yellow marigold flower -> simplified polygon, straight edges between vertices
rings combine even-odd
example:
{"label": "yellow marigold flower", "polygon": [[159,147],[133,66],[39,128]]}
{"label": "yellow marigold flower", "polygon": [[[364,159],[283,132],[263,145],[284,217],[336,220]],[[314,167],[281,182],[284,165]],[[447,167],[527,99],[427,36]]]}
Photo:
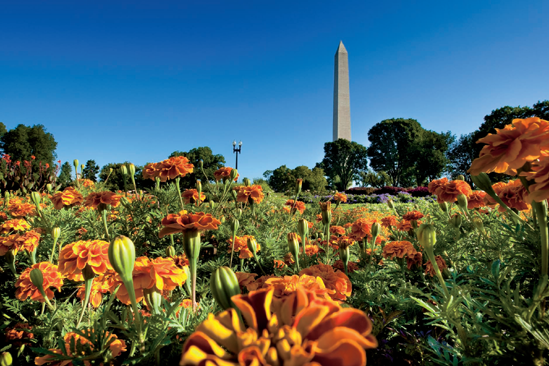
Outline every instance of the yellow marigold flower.
{"label": "yellow marigold flower", "polygon": [[233,295],[232,300],[240,311],[247,325],[242,322],[233,308],[227,309],[216,316],[209,314],[207,318],[185,342],[180,365],[295,365],[332,365],[361,366],[366,364],[366,356],[365,349],[377,348],[377,340],[371,333],[373,324],[362,311],[350,308],[343,309],[330,300],[323,300],[300,286],[287,299],[280,311],[276,313],[271,310],[274,292],[273,288],[254,291],[247,295]]}
{"label": "yellow marigold flower", "polygon": [[108,249],[110,244],[108,242],[99,240],[86,240],[71,243],[63,247],[60,253],[59,260],[59,271],[66,277],[72,280],[79,281],[83,281],[82,271],[84,267],[89,266],[95,274],[103,274],[108,270],[113,270],[108,257]]}
{"label": "yellow marigold flower", "polygon": [[50,287],[53,287],[60,291],[63,284],[63,277],[58,271],[58,267],[48,262],[40,262],[26,269],[20,276],[15,285],[17,287],[16,296],[17,300],[24,301],[30,296],[31,300],[43,302],[45,301],[38,288],[31,282],[30,274],[33,269],[38,269],[42,272],[43,280],[43,288],[46,295],[50,300],[54,298],[54,294]]}
{"label": "yellow marigold flower", "polygon": [[55,209],[59,210],[65,207],[71,207],[82,204],[83,200],[83,196],[73,187],[68,187],[61,192],[55,193],[51,199]]}
{"label": "yellow marigold flower", "polygon": [[0,226],[0,234],[4,234],[9,233],[16,231],[25,231],[30,229],[31,227],[26,220],[22,219],[13,219],[5,222]]}
{"label": "yellow marigold flower", "polygon": [[304,274],[315,277],[320,277],[327,289],[336,291],[329,295],[334,300],[338,300],[343,301],[352,294],[352,284],[348,277],[342,272],[334,270],[332,266],[321,263],[304,269],[299,272],[300,276]]}

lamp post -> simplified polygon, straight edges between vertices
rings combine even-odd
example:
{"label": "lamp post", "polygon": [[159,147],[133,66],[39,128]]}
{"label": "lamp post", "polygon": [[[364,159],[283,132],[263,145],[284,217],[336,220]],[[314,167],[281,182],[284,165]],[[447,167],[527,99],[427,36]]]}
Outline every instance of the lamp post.
{"label": "lamp post", "polygon": [[236,153],[236,160],[235,169],[239,170],[238,169],[238,154],[241,153],[242,142],[241,140],[238,144],[238,148],[236,147],[237,143],[235,139],[233,142],[233,153]]}

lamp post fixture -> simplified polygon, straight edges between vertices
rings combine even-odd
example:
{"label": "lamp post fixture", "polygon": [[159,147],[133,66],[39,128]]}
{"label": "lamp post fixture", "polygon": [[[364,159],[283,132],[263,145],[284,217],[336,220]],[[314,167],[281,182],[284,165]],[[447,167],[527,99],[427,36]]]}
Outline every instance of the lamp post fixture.
{"label": "lamp post fixture", "polygon": [[238,154],[241,153],[242,142],[241,140],[238,144],[238,148],[236,147],[237,145],[237,143],[235,139],[233,142],[233,153],[236,153],[236,160],[235,169],[239,170],[238,169]]}

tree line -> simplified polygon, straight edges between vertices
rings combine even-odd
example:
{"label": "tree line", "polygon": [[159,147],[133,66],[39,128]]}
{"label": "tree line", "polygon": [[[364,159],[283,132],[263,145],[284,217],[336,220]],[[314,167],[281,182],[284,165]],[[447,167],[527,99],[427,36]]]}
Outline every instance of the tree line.
{"label": "tree line", "polygon": [[[324,144],[324,159],[311,169],[304,165],[291,169],[285,165],[265,172],[262,178],[254,179],[256,183],[266,183],[277,192],[292,189],[297,178],[303,179],[303,189],[318,192],[331,188],[343,191],[355,182],[363,186],[380,187],[386,185],[405,187],[426,185],[429,181],[445,175],[452,177],[462,175],[471,183],[467,172],[472,162],[479,154],[483,144],[475,144],[479,139],[510,123],[517,118],[539,117],[549,121],[549,100],[538,102],[531,107],[513,107],[507,106],[494,110],[484,117],[484,121],[477,130],[458,138],[450,132],[437,132],[424,129],[417,120],[400,118],[386,119],[374,125],[367,134],[370,145],[366,147],[358,143],[342,139]],[[59,167],[55,164],[57,143],[43,125],[26,126],[21,124],[8,131],[5,125],[0,121],[0,151],[14,161],[26,162],[32,165],[43,164],[58,173],[57,182],[64,186],[71,184],[73,177],[73,166],[67,161]],[[108,183],[105,188],[113,190],[123,189],[124,185],[120,167],[130,162],[111,163],[100,168],[94,160],[88,160],[81,170],[81,178]],[[206,175],[212,178],[213,172],[226,164],[223,155],[213,153],[209,147],[199,147],[186,151],[174,151],[170,156],[185,156],[197,167],[202,159]],[[202,172],[197,169],[182,179],[181,184],[185,187],[193,187],[197,179],[205,179]],[[144,166],[136,166],[136,184],[140,189],[153,187],[154,182],[143,179],[142,172]],[[502,178],[492,174],[495,181]]]}

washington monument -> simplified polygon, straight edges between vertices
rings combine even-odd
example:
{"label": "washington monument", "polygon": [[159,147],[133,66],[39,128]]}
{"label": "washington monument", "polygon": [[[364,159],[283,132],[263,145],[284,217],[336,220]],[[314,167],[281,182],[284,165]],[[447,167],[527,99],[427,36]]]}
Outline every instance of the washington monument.
{"label": "washington monument", "polygon": [[333,141],[342,138],[351,141],[350,103],[349,84],[348,57],[348,53],[341,40],[335,55],[334,80],[334,93],[333,116]]}

